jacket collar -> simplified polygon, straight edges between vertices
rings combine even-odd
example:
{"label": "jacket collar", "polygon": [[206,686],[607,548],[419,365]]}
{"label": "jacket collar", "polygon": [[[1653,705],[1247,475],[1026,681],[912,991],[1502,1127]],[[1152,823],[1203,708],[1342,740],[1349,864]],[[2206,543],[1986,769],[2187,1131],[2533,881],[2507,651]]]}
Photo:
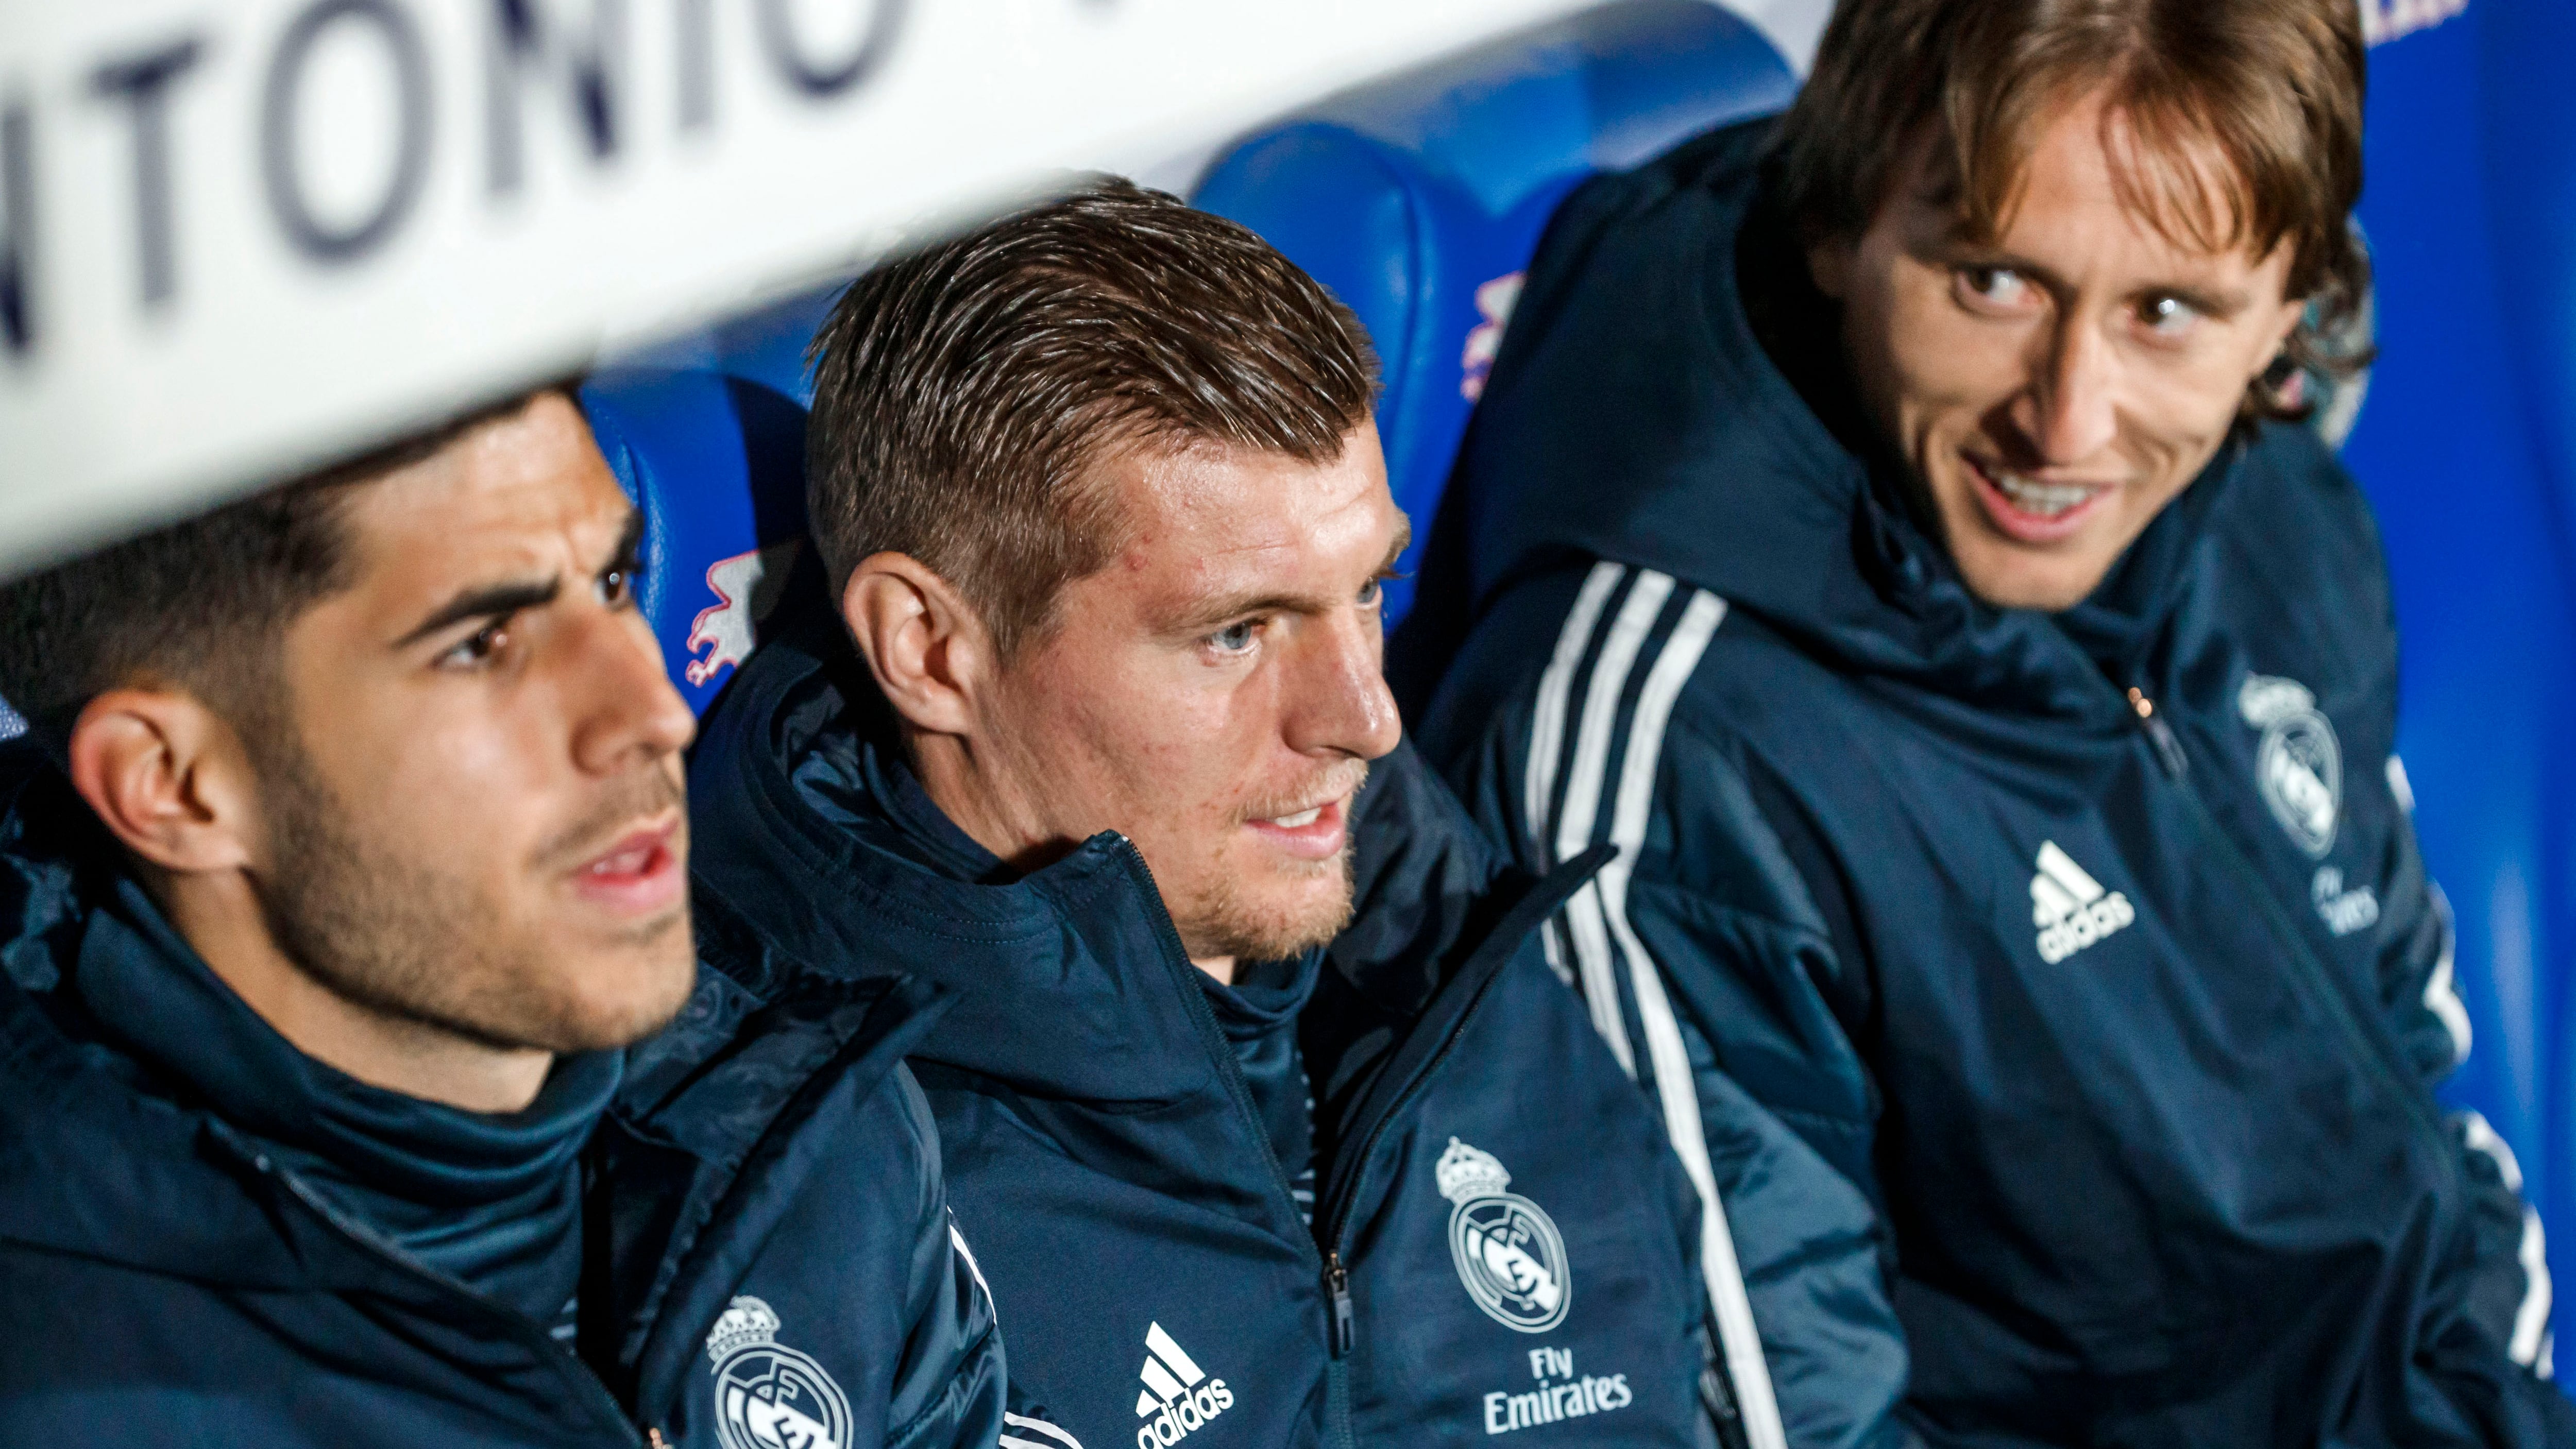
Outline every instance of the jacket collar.
{"label": "jacket collar", "polygon": [[261,1143],[220,1122],[186,1087],[139,1057],[103,1025],[73,984],[83,950],[123,874],[114,847],[56,767],[23,739],[0,746],[0,917],[8,933],[0,952],[0,1133],[0,1238],[195,1281],[271,1292],[390,1282],[388,1269],[353,1251],[312,1214],[280,1210],[274,1166]]}
{"label": "jacket collar", "polygon": [[711,892],[732,902],[775,946],[823,971],[852,977],[905,972],[958,989],[960,999],[915,1056],[994,1077],[1034,1093],[1098,1101],[1169,1101],[1207,1087],[1212,1067],[1182,991],[1195,988],[1172,925],[1141,858],[1124,838],[1104,832],[1041,870],[1013,880],[992,879],[983,855],[886,761],[894,745],[888,713],[825,600],[812,593],[781,604],[778,635],[757,649],[704,722],[690,765],[696,869]]}

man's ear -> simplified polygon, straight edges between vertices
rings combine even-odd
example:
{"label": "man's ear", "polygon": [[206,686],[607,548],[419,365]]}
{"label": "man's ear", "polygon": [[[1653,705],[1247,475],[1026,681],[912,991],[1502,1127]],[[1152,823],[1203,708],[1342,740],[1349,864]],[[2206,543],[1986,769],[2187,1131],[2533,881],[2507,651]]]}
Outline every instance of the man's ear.
{"label": "man's ear", "polygon": [[238,733],[200,701],[182,692],[122,687],[99,695],[82,710],[71,733],[67,754],[70,776],[77,791],[123,844],[146,862],[176,874],[199,874],[243,868],[254,860],[259,819],[251,770]]}
{"label": "man's ear", "polygon": [[1849,238],[1828,238],[1808,242],[1806,256],[1812,280],[1820,292],[1837,302],[1847,300],[1852,269],[1856,260],[1857,242]]}
{"label": "man's ear", "polygon": [[980,617],[947,580],[909,556],[898,552],[880,552],[860,562],[842,591],[841,613],[857,647],[889,702],[915,729],[957,737],[974,734],[978,690],[988,686],[995,658],[990,639]]}

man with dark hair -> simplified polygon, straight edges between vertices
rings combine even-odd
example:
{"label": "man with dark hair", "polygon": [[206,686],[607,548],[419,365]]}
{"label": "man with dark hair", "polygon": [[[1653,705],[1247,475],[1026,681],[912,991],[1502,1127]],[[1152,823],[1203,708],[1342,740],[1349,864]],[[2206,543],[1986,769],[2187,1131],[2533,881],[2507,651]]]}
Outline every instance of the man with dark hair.
{"label": "man with dark hair", "polygon": [[633,603],[641,529],[568,392],[548,388],[350,466],[0,585],[0,688],[33,725],[0,760],[0,1297],[34,1325],[0,1349],[0,1424],[10,1442],[179,1442],[220,1446],[995,1443],[1004,1393],[991,1313],[945,1212],[934,1128],[898,1058],[941,1009],[931,987],[897,980],[803,993],[792,1022],[746,1018],[747,987],[785,969],[718,909],[692,923],[680,754],[695,728]]}
{"label": "man with dark hair", "polygon": [[[1530,870],[1607,840],[1620,854],[1555,927],[1589,992],[1653,974],[1675,1009],[1643,1013],[1640,1054],[1676,1055],[1708,1090],[1746,1091],[1840,1173],[1877,1243],[1823,1254],[1809,1224],[1758,1210],[1760,1179],[1723,1178],[1775,1368],[1826,1319],[1903,1325],[1911,1367],[1894,1421],[1858,1415],[1818,1442],[2387,1445],[2576,1443],[2576,1415],[2546,1380],[2548,1279],[2510,1155],[2473,1114],[2445,1117],[2431,1090],[2467,1049],[2443,907],[2418,858],[2394,739],[2395,645],[2383,565],[2367,504],[2303,415],[2366,360],[2348,326],[2368,280],[2349,219],[2359,188],[2364,44],[2348,0],[1844,0],[1824,33],[1813,77],[1786,118],[1723,130],[1577,192],[1550,225],[1466,447],[1442,575],[1472,629],[1423,728],[1427,747]],[[1811,1278],[1832,1265],[1843,1296],[1824,1303]]]}
{"label": "man with dark hair", "polygon": [[1684,1445],[1735,1434],[1738,1412],[1707,1363],[1694,1200],[1627,1076],[1539,952],[1534,928],[1593,863],[1538,878],[1509,871],[1407,749],[1380,671],[1379,583],[1405,543],[1372,425],[1373,362],[1353,316],[1241,227],[1122,182],[1101,182],[879,267],[853,285],[818,339],[808,478],[817,544],[832,586],[754,655],[710,716],[691,771],[703,876],[783,951],[831,974],[909,971],[962,988],[963,1002],[913,1052],[949,1158],[952,1192],[1012,1337],[1014,1387],[1047,1404],[1067,1435],[1020,1434],[1028,1446],[1471,1442],[1528,1428],[1605,1444]]}

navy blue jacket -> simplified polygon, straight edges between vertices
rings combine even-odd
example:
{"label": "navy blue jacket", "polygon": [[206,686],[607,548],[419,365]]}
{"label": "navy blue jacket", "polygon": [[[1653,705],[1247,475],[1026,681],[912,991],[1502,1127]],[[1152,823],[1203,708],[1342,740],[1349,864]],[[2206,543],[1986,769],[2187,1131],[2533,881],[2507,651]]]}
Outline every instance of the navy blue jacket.
{"label": "navy blue jacket", "polygon": [[960,864],[979,853],[908,774],[887,710],[829,610],[813,604],[755,654],[707,719],[692,763],[692,825],[703,876],[783,949],[834,974],[910,971],[958,988],[962,999],[911,1057],[939,1121],[955,1208],[994,1289],[1015,1383],[1090,1449],[1472,1442],[1519,1431],[1596,1443],[1687,1445],[1710,1434],[1693,1203],[1636,1092],[1534,945],[1535,926],[1589,862],[1545,885],[1504,871],[1447,792],[1407,750],[1378,765],[1356,814],[1360,908],[1297,1023],[1313,1091],[1320,1189],[1312,1230],[1142,857],[1124,837],[1106,833],[1020,879]]}
{"label": "navy blue jacket", "polygon": [[23,1322],[0,1345],[0,1437],[11,1443],[123,1442],[255,1447],[642,1445],[649,1430],[674,1449],[793,1442],[799,1412],[841,1446],[993,1446],[1003,1431],[1003,1369],[989,1305],[952,1237],[931,1118],[900,1060],[946,1005],[931,987],[897,978],[844,984],[786,971],[719,912],[699,922],[705,966],[679,1024],[636,1053],[591,1145],[577,1350],[534,1319],[414,1260],[321,1193],[264,1140],[209,1113],[182,1084],[126,1051],[87,1007],[78,985],[86,951],[157,949],[156,967],[194,966],[66,780],[25,740],[0,747],[0,1214],[0,1298]]}
{"label": "navy blue jacket", "polygon": [[2548,1284],[2509,1154],[2474,1116],[2445,1117],[2431,1090],[2467,1049],[2443,908],[2419,861],[2393,745],[2396,647],[2382,559],[2365,499],[2308,430],[2271,424],[2229,449],[2139,539],[2090,601],[2058,616],[1982,605],[1908,514],[1902,480],[1845,445],[1832,390],[1798,389],[1756,337],[1738,286],[1739,245],[1786,248],[1758,205],[1762,128],[1722,131],[1570,198],[1535,261],[1466,454],[1453,570],[1476,622],[1423,736],[1479,811],[1534,866],[1607,838],[1619,847],[1594,920],[1564,923],[1587,980],[1606,992],[1641,962],[1669,991],[1671,1024],[1704,1092],[1749,1093],[1838,1174],[1880,1247],[1824,1236],[1757,1175],[1721,1181],[1775,1370],[1802,1363],[1858,1406],[1887,1402],[1877,1367],[1838,1369],[1816,1346],[1901,1326],[1911,1369],[1896,1422],[1793,1416],[1793,1442],[1855,1442],[1904,1430],[1953,1444],[2527,1444],[2576,1442],[2570,1407],[2541,1377]]}

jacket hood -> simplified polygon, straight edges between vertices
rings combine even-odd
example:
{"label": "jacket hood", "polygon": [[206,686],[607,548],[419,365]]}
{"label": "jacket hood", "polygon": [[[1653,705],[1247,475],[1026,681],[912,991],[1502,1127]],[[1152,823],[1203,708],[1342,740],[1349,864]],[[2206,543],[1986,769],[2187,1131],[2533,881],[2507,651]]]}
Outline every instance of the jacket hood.
{"label": "jacket hood", "polygon": [[1661,571],[1708,590],[1852,672],[1905,679],[1956,697],[2047,713],[2097,713],[2113,702],[2097,676],[2125,677],[2192,582],[2198,536],[2242,449],[2234,444],[2141,536],[2091,599],[2062,615],[1992,608],[1968,593],[1943,550],[1909,519],[1894,469],[1848,449],[1759,343],[1738,286],[1740,245],[1763,244],[1762,170],[1772,124],[1759,122],[1711,133],[1634,173],[1597,180],[1565,203],[1532,267],[1467,447],[1464,587],[1477,610],[1515,580],[1581,559],[1606,558]]}
{"label": "jacket hood", "polygon": [[[780,606],[776,627],[706,719],[689,770],[697,874],[787,954],[845,972],[908,972],[956,989],[959,1000],[914,1056],[998,1078],[1028,1092],[1099,1101],[1170,1101],[1215,1084],[1185,993],[1197,985],[1144,860],[1123,836],[1104,832],[1041,870],[1010,880],[936,807],[903,762],[892,715],[820,594],[796,593]],[[1375,766],[1353,809],[1355,921],[1327,952],[1327,968],[1394,1020],[1411,1018],[1533,883],[1519,878],[1407,743]]]}
{"label": "jacket hood", "polygon": [[0,1178],[12,1186],[0,1199],[0,1238],[202,1282],[275,1290],[313,1287],[333,1256],[282,1232],[264,1182],[262,1148],[228,1127],[121,1045],[70,986],[83,948],[101,932],[139,938],[158,926],[149,903],[124,871],[113,844],[51,762],[23,739],[0,747],[0,988]]}
{"label": "jacket hood", "polygon": [[[1142,860],[1123,837],[1104,832],[1048,866],[1015,880],[966,880],[923,848],[948,821],[899,804],[907,779],[890,713],[819,591],[797,591],[779,606],[774,636],[748,660],[704,722],[689,768],[695,874],[779,949],[824,970],[857,975],[905,973],[957,989],[957,1002],[914,1055],[990,1076],[1032,1093],[1097,1101],[1167,1102],[1207,1088],[1212,1073],[1167,961],[1183,957]],[[1048,1003],[1043,1014],[1028,1010],[1032,994]]]}

